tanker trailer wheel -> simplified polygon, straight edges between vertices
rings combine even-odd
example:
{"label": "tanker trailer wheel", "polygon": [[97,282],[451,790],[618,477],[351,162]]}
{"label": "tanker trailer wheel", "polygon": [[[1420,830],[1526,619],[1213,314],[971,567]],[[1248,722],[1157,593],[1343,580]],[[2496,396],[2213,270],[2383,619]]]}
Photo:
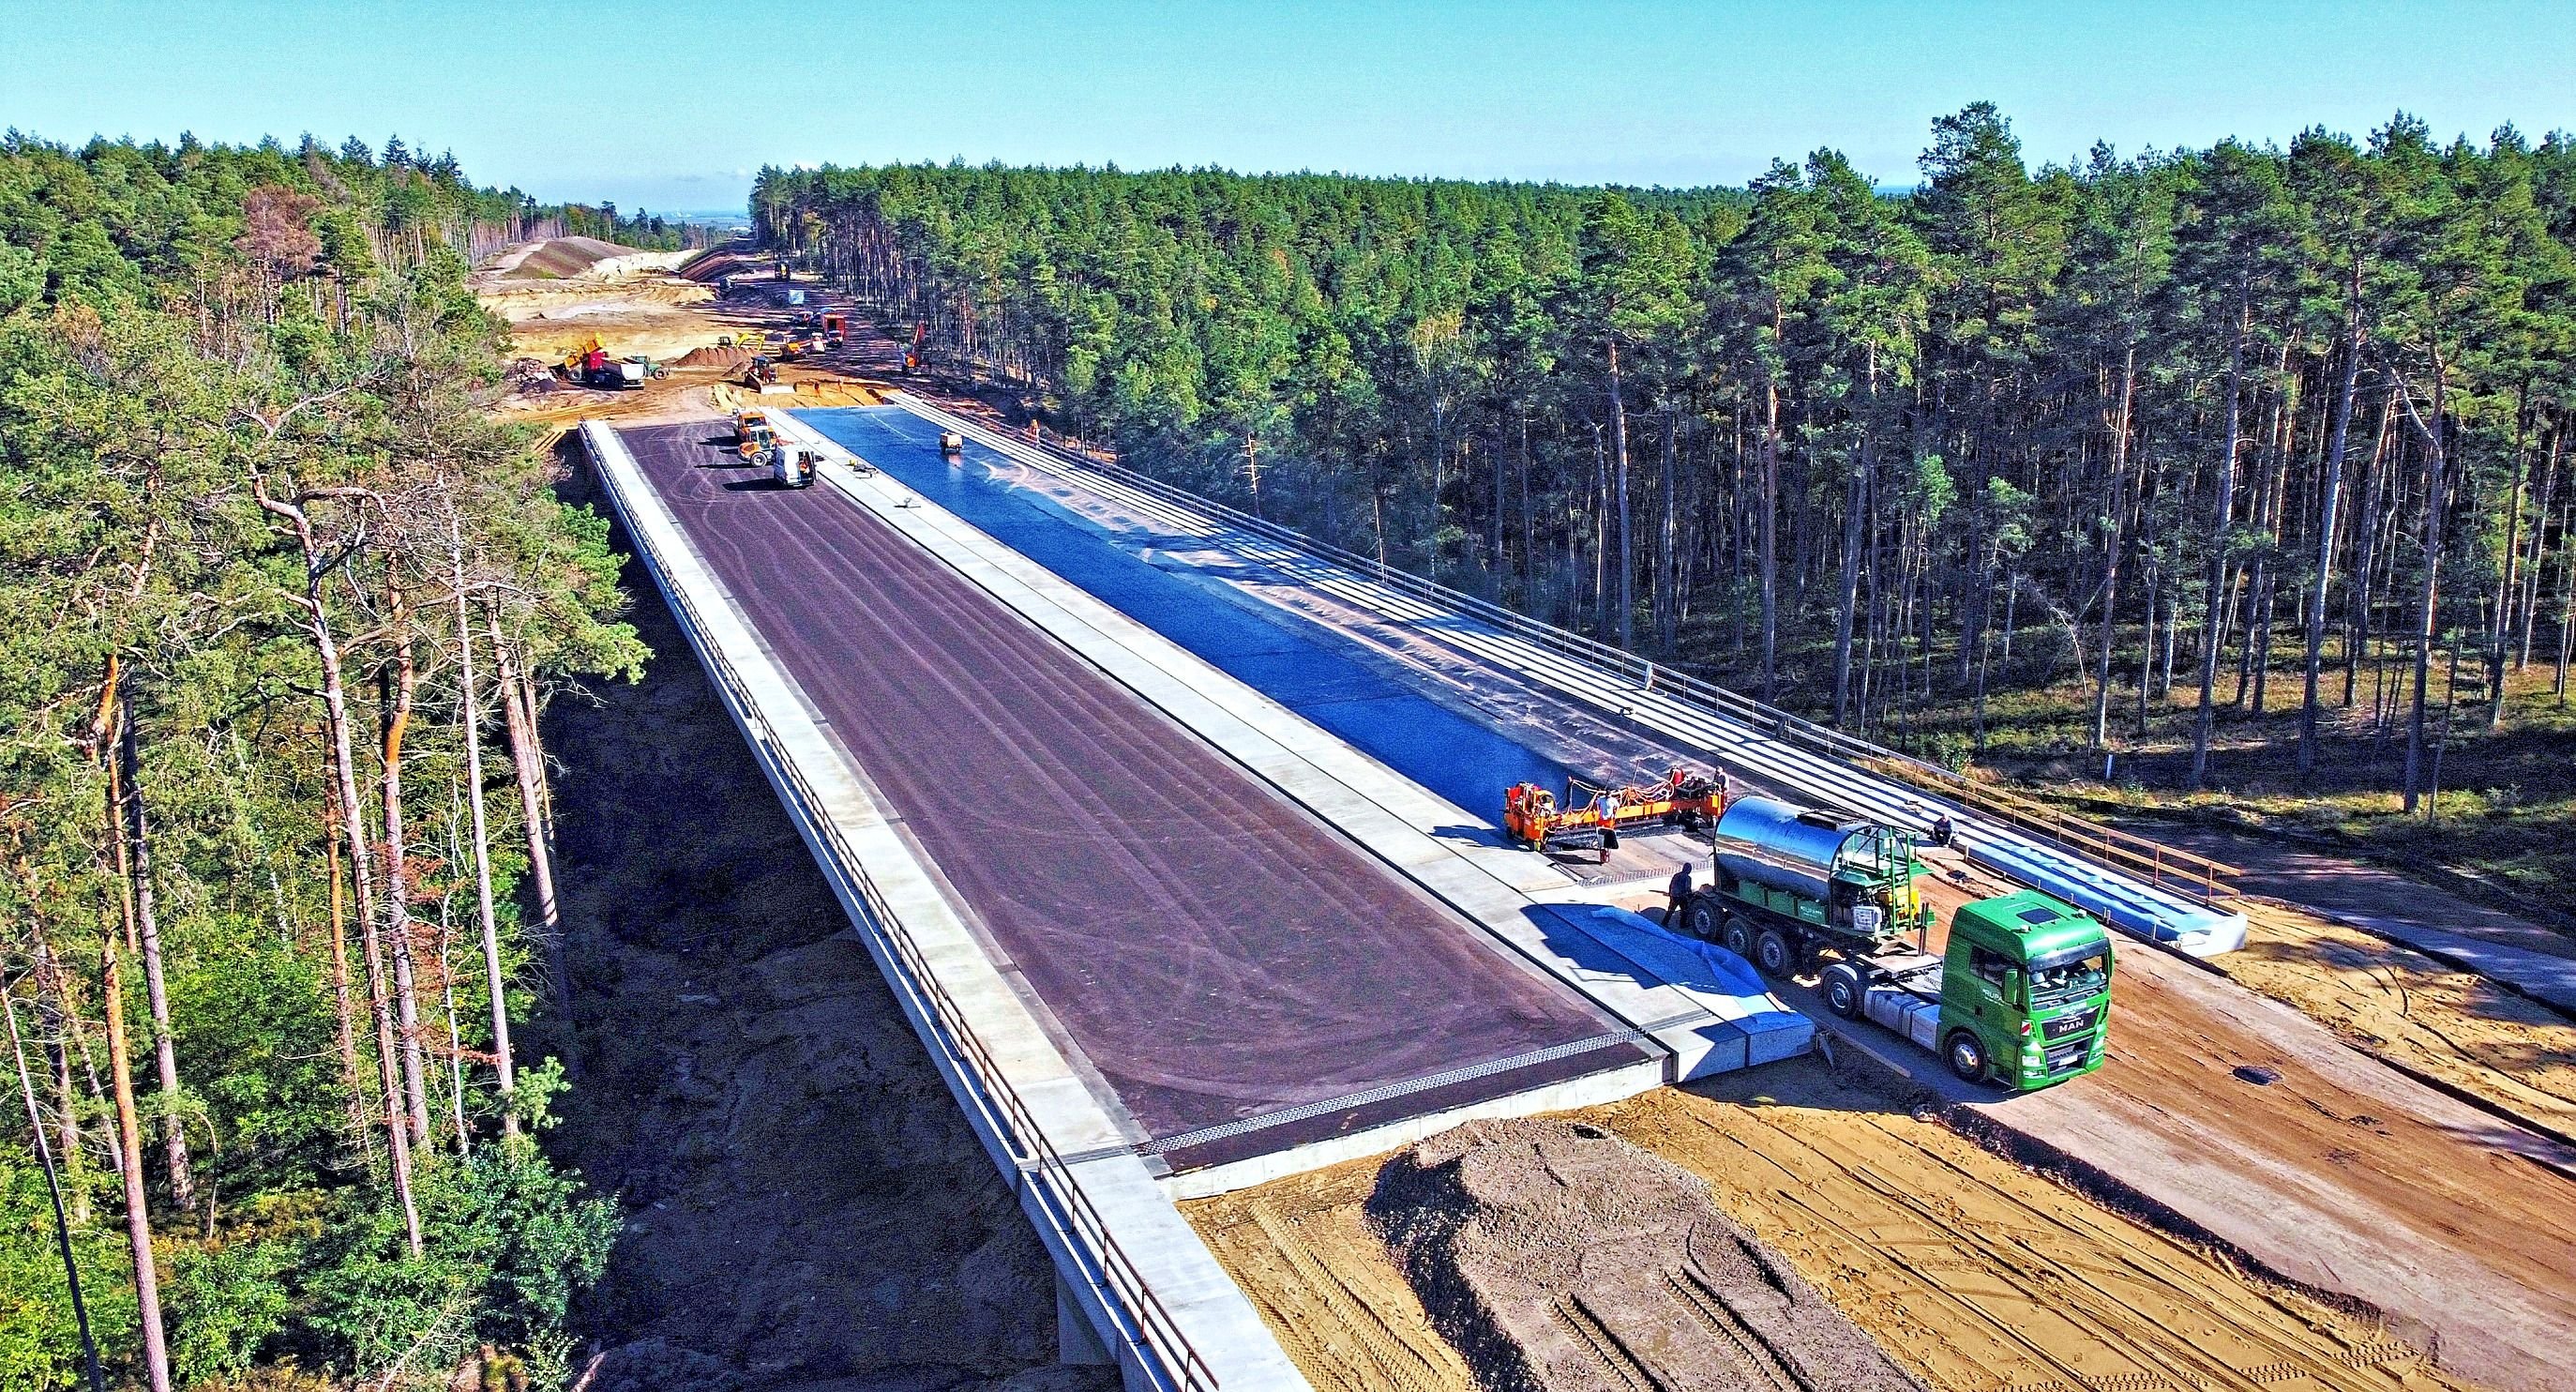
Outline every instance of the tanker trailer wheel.
{"label": "tanker trailer wheel", "polygon": [[1963,1081],[1974,1083],[1984,1081],[1988,1072],[1988,1061],[1982,1044],[1973,1032],[1963,1029],[1953,1032],[1945,1044],[1945,1058],[1952,1072]]}
{"label": "tanker trailer wheel", "polygon": [[1796,965],[1796,953],[1786,936],[1776,929],[1765,929],[1755,943],[1755,961],[1765,974],[1786,979],[1792,974]]}
{"label": "tanker trailer wheel", "polygon": [[1719,941],[1726,919],[1719,907],[1704,896],[1694,896],[1687,903],[1683,916],[1683,926],[1690,935],[1704,941]]}
{"label": "tanker trailer wheel", "polygon": [[1824,973],[1822,988],[1826,1005],[1833,1014],[1848,1019],[1856,1019],[1861,1016],[1864,998],[1864,988],[1858,970],[1846,963],[1837,963]]}
{"label": "tanker trailer wheel", "polygon": [[1722,918],[1717,941],[1729,951],[1748,960],[1752,957],[1753,936],[1751,927],[1739,916],[1727,915]]}

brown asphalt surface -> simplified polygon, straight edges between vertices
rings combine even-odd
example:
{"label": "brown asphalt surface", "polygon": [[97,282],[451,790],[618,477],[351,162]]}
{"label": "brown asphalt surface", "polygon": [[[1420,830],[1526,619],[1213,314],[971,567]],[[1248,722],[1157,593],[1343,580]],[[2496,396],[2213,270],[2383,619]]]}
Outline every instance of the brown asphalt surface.
{"label": "brown asphalt surface", "polygon": [[1158,1140],[1567,1045],[1570,1055],[1385,1101],[1351,1105],[1169,1156],[1183,1167],[1273,1150],[1402,1114],[1452,1106],[1630,1062],[1641,1054],[1581,998],[1500,955],[1470,924],[1393,879],[1382,867],[833,490],[783,491],[730,454],[725,423],[703,421],[620,432],[700,553],[988,936],[1142,1130]]}

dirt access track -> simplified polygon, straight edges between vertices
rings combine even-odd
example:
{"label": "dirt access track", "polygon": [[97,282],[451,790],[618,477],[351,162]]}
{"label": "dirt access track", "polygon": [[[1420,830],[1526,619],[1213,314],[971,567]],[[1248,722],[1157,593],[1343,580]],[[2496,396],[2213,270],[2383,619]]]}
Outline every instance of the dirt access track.
{"label": "dirt access track", "polygon": [[[1597,1128],[1705,1180],[1720,1210],[1780,1257],[1909,1373],[1946,1392],[2155,1392],[2159,1389],[2436,1389],[2466,1387],[2368,1314],[2252,1274],[2225,1257],[2113,1212],[2080,1192],[1985,1149],[1935,1121],[1918,1121],[1884,1087],[1809,1059],[1564,1115],[1557,1121]],[[1184,1206],[1186,1211],[1322,1392],[1464,1392],[1493,1385],[1440,1330],[1369,1212],[1385,1170],[1404,1161],[1365,1160]],[[1625,1189],[1614,1177],[1586,1175],[1605,1207],[1619,1209]]]}

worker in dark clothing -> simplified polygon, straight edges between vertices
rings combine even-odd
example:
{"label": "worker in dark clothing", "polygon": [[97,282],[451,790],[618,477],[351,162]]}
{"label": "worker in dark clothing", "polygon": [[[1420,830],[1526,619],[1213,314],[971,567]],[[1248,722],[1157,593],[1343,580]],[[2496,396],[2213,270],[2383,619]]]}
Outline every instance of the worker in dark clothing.
{"label": "worker in dark clothing", "polygon": [[1952,844],[1955,832],[1954,825],[1945,811],[1936,813],[1930,827],[1931,839],[1935,845],[1946,848]]}
{"label": "worker in dark clothing", "polygon": [[1668,929],[1677,931],[1682,927],[1683,917],[1694,891],[1692,866],[1686,861],[1672,877],[1668,885],[1669,902],[1664,914],[1663,924]]}

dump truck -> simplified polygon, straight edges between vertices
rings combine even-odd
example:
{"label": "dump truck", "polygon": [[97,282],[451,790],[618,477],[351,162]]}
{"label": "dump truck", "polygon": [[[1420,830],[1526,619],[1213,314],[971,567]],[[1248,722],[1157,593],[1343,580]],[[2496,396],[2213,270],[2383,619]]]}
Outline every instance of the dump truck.
{"label": "dump truck", "polygon": [[1920,890],[1924,868],[1914,834],[1859,818],[1751,796],[1729,804],[1714,826],[1713,883],[1682,905],[1684,928],[1750,959],[1764,973],[1781,978],[1819,964],[1826,1005],[1839,1016],[1872,1021],[1943,1057],[1957,1077],[2025,1089],[2047,1086],[2099,1069],[2105,1056],[2113,958],[2108,932],[2098,920],[2048,895],[2027,890],[1965,904],[1954,914],[1941,950],[1931,949],[1936,916]]}
{"label": "dump truck", "polygon": [[640,387],[651,374],[650,364],[638,359],[612,360],[598,336],[592,335],[567,352],[562,364],[564,378],[576,385],[600,389]]}
{"label": "dump truck", "polygon": [[822,316],[821,327],[825,341],[830,349],[837,350],[846,346],[847,323],[846,315],[836,312],[827,312]]}

